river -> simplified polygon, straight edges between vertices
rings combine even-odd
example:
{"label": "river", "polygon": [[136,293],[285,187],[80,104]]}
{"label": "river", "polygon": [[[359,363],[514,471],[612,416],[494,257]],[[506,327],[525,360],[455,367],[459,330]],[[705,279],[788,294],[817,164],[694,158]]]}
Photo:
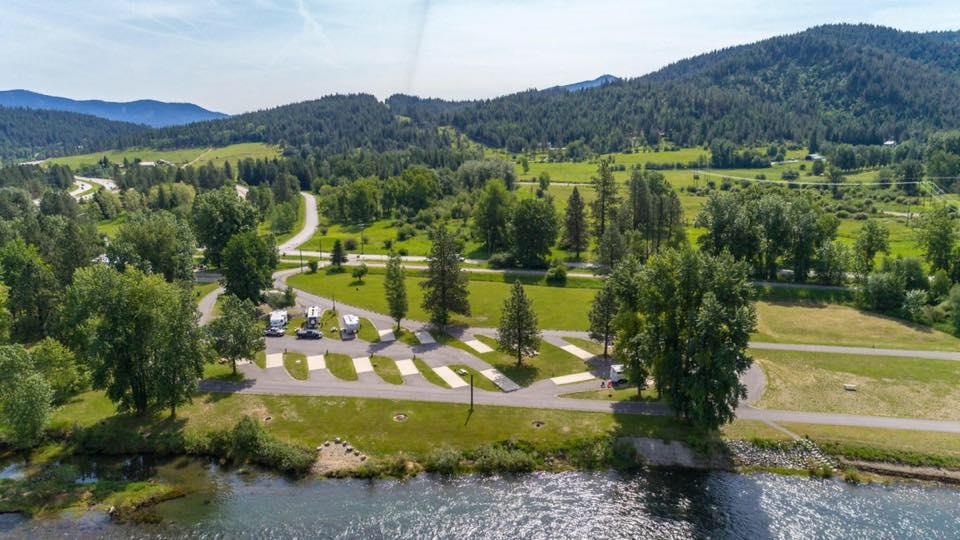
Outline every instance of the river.
{"label": "river", "polygon": [[[851,485],[841,481],[776,475],[654,470],[637,473],[595,472],[541,473],[512,476],[463,476],[451,478],[424,475],[408,480],[292,480],[268,473],[228,470],[206,461],[180,458],[146,468],[153,477],[190,485],[194,491],[185,497],[157,505],[161,524],[116,525],[101,513],[32,520],[15,515],[0,515],[0,536],[11,537],[181,538],[185,537],[312,538],[639,538],[960,538],[960,490],[908,483],[885,485]],[[126,462],[126,474],[139,470],[143,464]],[[80,481],[87,481],[98,473],[88,466]]]}

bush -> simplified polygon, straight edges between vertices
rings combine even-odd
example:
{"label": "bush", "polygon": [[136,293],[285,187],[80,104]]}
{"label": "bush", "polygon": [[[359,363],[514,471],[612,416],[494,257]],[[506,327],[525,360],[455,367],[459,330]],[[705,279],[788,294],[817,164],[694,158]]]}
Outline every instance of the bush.
{"label": "bush", "polygon": [[434,450],[425,458],[425,470],[432,472],[443,474],[455,474],[461,469],[460,464],[462,457],[461,452],[449,447],[443,447]]}
{"label": "bush", "polygon": [[870,309],[883,312],[891,312],[900,308],[903,304],[905,296],[904,283],[891,273],[880,272],[869,274],[862,290],[863,303]]}
{"label": "bush", "polygon": [[357,249],[358,245],[356,239],[352,238],[347,238],[344,242],[344,249],[349,251],[353,251]]}
{"label": "bush", "polygon": [[307,262],[308,269],[310,273],[316,273],[318,269],[318,261],[314,260],[312,260]]}
{"label": "bush", "polygon": [[903,304],[903,311],[912,321],[920,321],[924,315],[927,302],[927,295],[925,290],[913,289],[906,292]]}
{"label": "bush", "polygon": [[559,259],[555,259],[547,271],[545,277],[547,283],[555,285],[564,285],[567,280],[567,269],[565,264]]}
{"label": "bush", "polygon": [[392,250],[393,244],[393,239],[387,239],[383,240],[383,248],[388,251]]}
{"label": "bush", "polygon": [[398,254],[401,256],[407,256],[409,252],[408,251],[406,248],[401,248],[398,250]]}
{"label": "bush", "polygon": [[502,252],[493,254],[489,257],[488,262],[489,266],[493,268],[508,268],[513,266],[515,262],[512,253]]}
{"label": "bush", "polygon": [[416,228],[410,225],[404,225],[397,230],[397,241],[401,242],[411,238],[416,235]]}
{"label": "bush", "polygon": [[949,293],[951,283],[947,272],[943,269],[939,269],[932,277],[929,290],[930,294],[929,300],[934,303],[938,303],[944,300]]}
{"label": "bush", "polygon": [[486,473],[501,472],[509,472],[513,473],[530,472],[536,468],[537,463],[532,450],[521,449],[510,443],[501,443],[482,446],[473,453],[474,467],[477,471]]}

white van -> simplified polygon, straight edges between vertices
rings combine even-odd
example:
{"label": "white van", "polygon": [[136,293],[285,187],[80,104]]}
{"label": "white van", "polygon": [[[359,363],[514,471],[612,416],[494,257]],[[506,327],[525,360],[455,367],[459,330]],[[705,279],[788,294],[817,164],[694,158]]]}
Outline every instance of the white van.
{"label": "white van", "polygon": [[623,364],[612,364],[610,367],[609,379],[615,384],[626,383],[628,381]]}
{"label": "white van", "polygon": [[269,325],[276,328],[279,327],[284,327],[288,322],[288,315],[286,310],[279,310],[271,312],[269,319]]}

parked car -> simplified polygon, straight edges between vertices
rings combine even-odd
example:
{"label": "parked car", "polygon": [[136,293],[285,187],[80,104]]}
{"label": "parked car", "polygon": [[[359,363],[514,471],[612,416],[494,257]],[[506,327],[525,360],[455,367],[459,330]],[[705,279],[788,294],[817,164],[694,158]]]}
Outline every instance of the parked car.
{"label": "parked car", "polygon": [[264,335],[268,337],[283,337],[285,334],[284,328],[276,326],[270,326],[265,330]]}
{"label": "parked car", "polygon": [[296,332],[296,339],[320,339],[323,337],[321,331],[315,328],[299,328]]}

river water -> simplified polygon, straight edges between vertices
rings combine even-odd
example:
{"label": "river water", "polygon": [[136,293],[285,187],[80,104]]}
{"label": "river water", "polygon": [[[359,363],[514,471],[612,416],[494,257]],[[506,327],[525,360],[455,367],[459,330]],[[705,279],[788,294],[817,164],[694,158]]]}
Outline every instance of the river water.
{"label": "river water", "polygon": [[[598,538],[960,538],[960,490],[913,484],[853,486],[838,480],[817,480],[779,475],[655,470],[628,474],[612,472],[539,473],[514,476],[465,476],[450,478],[424,475],[408,480],[293,480],[267,473],[225,470],[210,462],[181,458],[149,468],[151,476],[192,486],[191,495],[157,505],[160,524],[116,525],[101,513],[33,520],[14,515],[0,515],[0,535],[5,537],[274,538]],[[98,473],[87,469],[79,481],[88,481]]]}

